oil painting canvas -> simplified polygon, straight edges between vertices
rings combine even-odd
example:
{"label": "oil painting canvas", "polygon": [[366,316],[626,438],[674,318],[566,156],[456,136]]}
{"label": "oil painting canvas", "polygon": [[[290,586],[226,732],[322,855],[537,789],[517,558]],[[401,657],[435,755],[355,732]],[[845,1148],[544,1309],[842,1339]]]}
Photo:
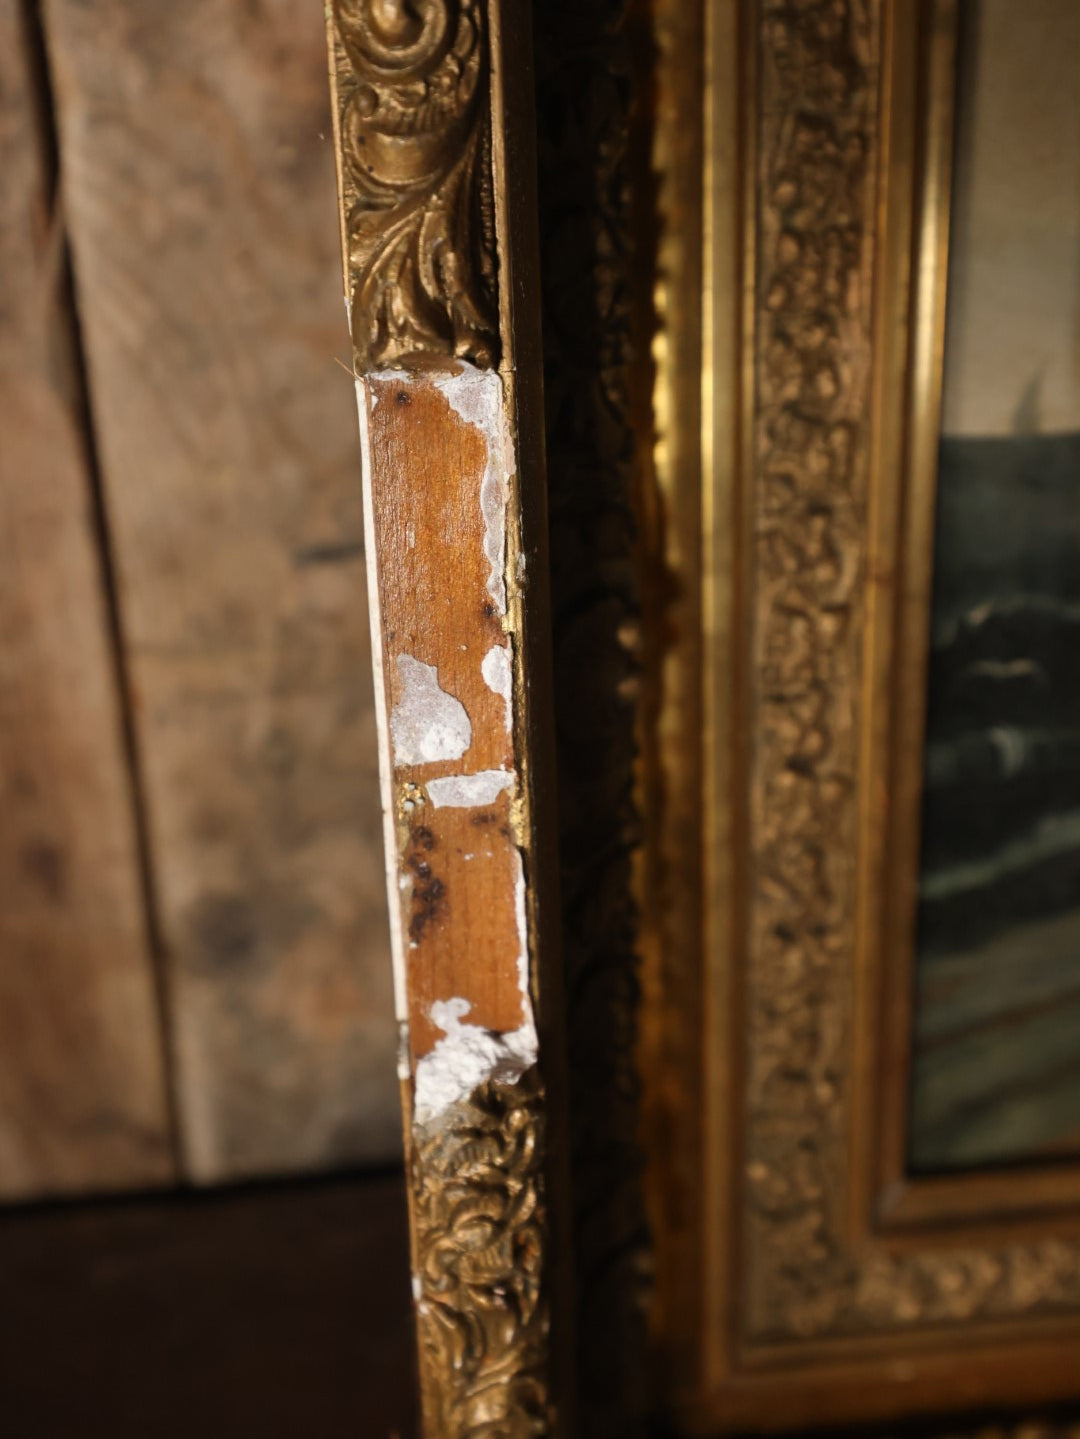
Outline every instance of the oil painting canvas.
{"label": "oil painting canvas", "polygon": [[957,72],[956,117],[928,688],[909,1151],[912,1170],[925,1173],[1080,1155],[1080,6],[1073,0],[962,0]]}

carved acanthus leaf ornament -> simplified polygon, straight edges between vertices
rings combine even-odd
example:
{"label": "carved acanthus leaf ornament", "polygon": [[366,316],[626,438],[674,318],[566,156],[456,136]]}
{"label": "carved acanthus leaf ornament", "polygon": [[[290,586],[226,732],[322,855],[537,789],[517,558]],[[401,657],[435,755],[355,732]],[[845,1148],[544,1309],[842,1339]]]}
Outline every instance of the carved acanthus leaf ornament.
{"label": "carved acanthus leaf ornament", "polygon": [[535,1068],[513,1083],[491,1082],[451,1109],[429,1130],[415,1132],[412,1169],[413,1207],[419,1291],[417,1303],[425,1431],[434,1439],[537,1439],[553,1432],[547,1380],[548,1316],[543,1270],[545,1220],[541,1158],[543,1153],[543,1092]]}
{"label": "carved acanthus leaf ornament", "polygon": [[490,150],[489,67],[484,0],[332,0],[338,58],[336,69],[349,290],[355,361],[360,372],[447,356],[489,367],[495,360],[497,347],[496,267]]}

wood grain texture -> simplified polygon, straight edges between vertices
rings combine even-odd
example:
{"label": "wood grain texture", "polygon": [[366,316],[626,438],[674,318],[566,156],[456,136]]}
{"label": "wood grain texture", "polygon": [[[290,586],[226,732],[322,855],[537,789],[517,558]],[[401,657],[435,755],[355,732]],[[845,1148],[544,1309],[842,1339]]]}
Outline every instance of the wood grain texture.
{"label": "wood grain texture", "polygon": [[[480,498],[490,458],[484,436],[455,412],[437,383],[403,377],[370,379],[371,481],[386,684],[396,783],[420,795],[431,780],[463,773],[499,772],[516,784],[509,703],[484,680],[484,658],[493,652],[504,654],[508,687],[513,658],[498,603],[489,592],[490,561],[485,553],[485,519]],[[410,1043],[414,1060],[431,1051],[442,1030],[431,1019],[431,1004],[464,998],[472,1005],[468,1022],[495,1032],[514,1031],[523,1022],[516,889],[521,863],[512,829],[509,787],[481,805],[445,806],[421,802],[410,807],[402,862],[411,879],[404,905]],[[455,756],[409,761],[394,734],[395,720],[410,705],[409,681],[418,663],[459,707],[471,730],[466,748]]]}
{"label": "wood grain texture", "polygon": [[45,9],[61,139],[64,184],[129,659],[163,937],[167,947],[186,1172],[199,1181],[367,1159],[398,1147],[398,1117],[362,553],[361,501],[352,384],[334,359],[343,339],[323,26],[319,6],[203,0],[179,8],[162,0],[50,0]]}
{"label": "wood grain texture", "polygon": [[63,223],[54,208],[49,156],[32,48],[14,0],[0,0],[0,470],[0,1187],[0,1198],[13,1199],[90,1188],[121,1188],[168,1180],[172,1172],[158,1017],[140,886],[138,852],[102,575],[95,550],[91,487],[71,357],[69,316],[65,309]]}

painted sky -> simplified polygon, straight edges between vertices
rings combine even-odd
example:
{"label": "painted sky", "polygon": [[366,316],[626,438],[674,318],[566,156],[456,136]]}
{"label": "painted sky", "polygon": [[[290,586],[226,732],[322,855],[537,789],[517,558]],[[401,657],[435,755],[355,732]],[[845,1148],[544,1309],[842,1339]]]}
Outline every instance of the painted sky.
{"label": "painted sky", "polygon": [[1001,435],[1034,429],[1046,433],[1080,429],[1080,0],[964,0],[962,36],[947,319],[943,429],[952,435]]}

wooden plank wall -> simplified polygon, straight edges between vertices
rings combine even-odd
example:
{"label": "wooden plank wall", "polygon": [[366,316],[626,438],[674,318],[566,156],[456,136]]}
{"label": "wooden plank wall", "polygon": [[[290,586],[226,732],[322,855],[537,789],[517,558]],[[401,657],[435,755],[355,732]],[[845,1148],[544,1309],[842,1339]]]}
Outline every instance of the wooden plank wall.
{"label": "wooden plank wall", "polygon": [[0,748],[0,1198],[167,1182],[172,1173],[160,1025],[141,893],[138,849],[85,446],[65,289],[64,238],[54,198],[47,115],[40,109],[31,37],[14,0],[0,0]]}
{"label": "wooden plank wall", "polygon": [[[0,624],[5,632],[0,747],[6,793],[32,755],[70,855],[57,861],[35,816],[4,825],[0,843],[0,1196],[166,1182],[171,1172],[200,1183],[381,1160],[398,1152],[399,1123],[366,610],[356,424],[342,303],[322,8],[289,0],[193,0],[180,7],[168,0],[45,0],[41,14],[74,285],[108,555],[111,560],[135,765],[133,786],[125,764],[117,678],[89,512],[92,487],[72,418],[78,408],[53,378],[29,400],[15,383],[3,388],[20,415],[19,451],[10,444],[6,411],[0,443]],[[8,152],[27,167],[29,122],[12,118],[11,50],[2,31],[4,206],[23,225],[30,194],[12,194]],[[53,259],[46,225],[34,251],[0,277],[17,300]],[[84,906],[59,917],[52,895],[58,870]],[[138,816],[146,833],[148,884],[139,886]],[[173,1097],[177,1133],[170,1149],[162,1070]],[[7,344],[27,345],[8,314],[0,316]],[[9,1048],[8,1029],[29,1024],[27,1043]],[[22,957],[6,936],[14,924],[28,936]],[[0,15],[15,24],[16,0],[0,0]],[[152,958],[158,965],[162,1003],[155,1002]],[[52,943],[55,962],[35,958]]]}

